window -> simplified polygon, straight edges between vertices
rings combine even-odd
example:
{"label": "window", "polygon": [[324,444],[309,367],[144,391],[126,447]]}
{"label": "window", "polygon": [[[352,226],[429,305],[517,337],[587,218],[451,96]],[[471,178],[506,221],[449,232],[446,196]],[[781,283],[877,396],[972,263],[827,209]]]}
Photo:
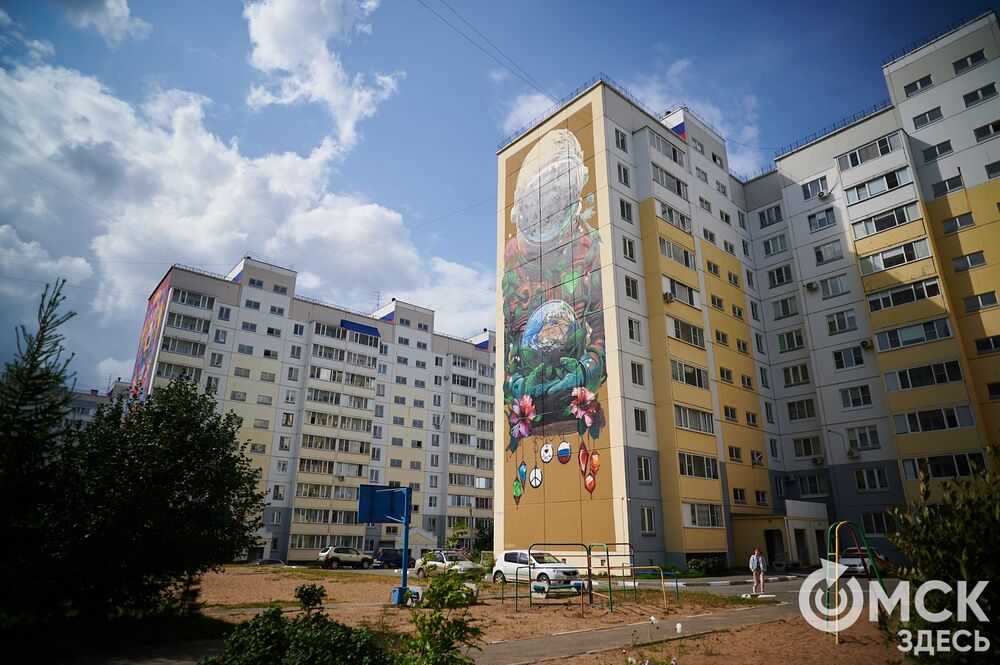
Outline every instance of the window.
{"label": "window", "polygon": [[298,336],[302,336],[304,333],[304,325],[296,323],[297,324],[293,324],[293,335]]}
{"label": "window", "polygon": [[940,107],[936,107],[925,112],[913,117],[913,124],[915,130],[919,129],[942,118],[943,116]]}
{"label": "window", "polygon": [[974,135],[977,141],[980,142],[990,139],[998,133],[1000,133],[1000,119],[983,126],[974,129]]}
{"label": "window", "polygon": [[740,210],[737,211],[738,217],[738,221],[740,228],[747,229],[746,222],[746,216],[744,212]]}
{"label": "window", "polygon": [[846,274],[843,274],[820,280],[821,293],[824,299],[841,295],[849,292]]}
{"label": "window", "polygon": [[860,408],[872,405],[872,399],[869,386],[865,385],[855,386],[840,390],[840,394],[843,408],[846,409]]}
{"label": "window", "polygon": [[859,492],[882,491],[888,490],[888,482],[886,473],[884,467],[874,467],[876,468],[859,469],[854,472],[856,487]]}
{"label": "window", "polygon": [[717,504],[689,503],[684,502],[682,505],[685,526],[694,527],[717,528],[723,528],[722,506]]}
{"label": "window", "polygon": [[695,150],[700,153],[704,155],[705,149],[703,143],[697,139],[692,137],[690,141]]}
{"label": "window", "polygon": [[898,435],[970,427],[975,426],[970,406],[964,405],[963,406],[936,408],[928,410],[893,415],[894,426]]}
{"label": "window", "polygon": [[842,311],[833,313],[826,316],[829,334],[832,335],[857,329],[856,319],[853,308]]}
{"label": "window", "polygon": [[896,150],[901,146],[899,134],[895,133],[861,147],[854,151],[838,158],[838,164],[841,171],[845,171],[849,169],[860,165]]}
{"label": "window", "polygon": [[731,226],[731,215],[726,211],[719,209],[719,213],[721,221]]}
{"label": "window", "polygon": [[289,381],[297,381],[299,377],[299,368],[289,367],[287,373],[287,377]]}
{"label": "window", "polygon": [[621,218],[625,221],[631,223],[633,222],[633,213],[632,204],[626,200],[622,199],[620,202],[620,210]]}
{"label": "window", "polygon": [[749,390],[753,390],[753,378],[745,374],[741,374],[741,383],[742,387]]}
{"label": "window", "polygon": [[630,185],[630,173],[628,167],[618,162],[617,168],[618,174],[618,179],[620,183],[627,187],[631,186]]}
{"label": "window", "polygon": [[787,250],[787,242],[785,234],[781,234],[763,242],[764,256],[771,256]]}
{"label": "window", "polygon": [[275,315],[282,316],[284,315],[284,308],[274,305],[270,305],[270,313]]}
{"label": "window", "polygon": [[776,205],[759,212],[760,229],[782,221],[782,215],[780,205]]}
{"label": "window", "polygon": [[749,353],[749,348],[747,342],[743,340],[737,339],[737,350],[742,353],[747,354]]}
{"label": "window", "polygon": [[902,225],[920,218],[918,203],[914,202],[879,214],[852,224],[855,239],[860,239],[891,228]]}
{"label": "window", "polygon": [[771,270],[767,272],[769,286],[772,288],[788,283],[792,281],[792,273],[790,264],[787,264]]}
{"label": "window", "polygon": [[227,331],[222,329],[217,328],[215,331],[214,342],[218,344],[225,344],[227,337]]}
{"label": "window", "polygon": [[1000,176],[1000,161],[996,161],[988,164],[985,167],[987,179],[993,179]]}
{"label": "window", "polygon": [[891,515],[885,512],[872,512],[868,513],[862,513],[862,522],[863,530],[866,536],[884,536],[890,534],[895,533],[896,529],[895,523]]}
{"label": "window", "polygon": [[928,241],[925,237],[917,240],[870,255],[860,257],[859,262],[862,275],[867,275],[897,266],[927,258],[930,254]]}
{"label": "window", "polygon": [[721,168],[725,168],[724,162],[722,157],[713,152],[712,155],[712,162]]}
{"label": "window", "polygon": [[785,352],[799,349],[804,347],[804,340],[801,330],[798,329],[779,334],[778,335],[778,340],[779,352]]}
{"label": "window", "polygon": [[699,206],[708,212],[712,211],[711,203],[707,200],[699,196]]}
{"label": "window", "polygon": [[733,383],[733,374],[731,369],[720,367],[720,380],[729,383]]}
{"label": "window", "polygon": [[752,271],[748,268],[746,271],[746,279],[747,285],[751,288],[755,288],[754,283],[754,279]]}
{"label": "window", "polygon": [[615,144],[617,148],[626,153],[628,152],[627,141],[627,135],[623,132],[615,128]]}
{"label": "window", "polygon": [[261,405],[270,406],[272,405],[273,399],[270,395],[257,395],[257,404]]}
{"label": "window", "polygon": [[225,307],[219,306],[218,317],[220,320],[229,321],[231,314],[231,307]]}
{"label": "window", "polygon": [[782,368],[785,387],[807,384],[811,381],[807,364],[802,364]]}
{"label": "window", "polygon": [[673,337],[675,338],[703,349],[705,348],[704,331],[703,329],[678,319],[673,319]]}
{"label": "window", "polygon": [[706,183],[708,182],[708,177],[707,173],[700,168],[695,166],[695,171],[696,177]]}
{"label": "window", "polygon": [[302,355],[302,347],[298,345],[290,345],[290,357],[294,359],[301,359]]}
{"label": "window", "polygon": [[984,54],[984,50],[980,50],[953,63],[953,67],[956,75],[961,74],[973,67],[985,62],[986,58]]}
{"label": "window", "polygon": [[747,504],[747,496],[745,488],[737,488],[733,487],[733,502],[736,504]]}
{"label": "window", "polygon": [[644,368],[641,363],[631,362],[631,373],[632,383],[637,386],[644,386]]}
{"label": "window", "polygon": [[932,79],[931,75],[927,75],[904,86],[904,93],[906,97],[910,97],[925,89],[932,87]]}
{"label": "window", "polygon": [[237,348],[237,352],[242,354],[253,355],[253,346],[243,344],[239,344]]}
{"label": "window", "polygon": [[825,475],[811,475],[807,476],[801,476],[798,478],[799,492],[802,497],[816,497],[828,495],[828,490],[827,479]]}
{"label": "window", "polygon": [[847,438],[849,445],[852,449],[874,449],[880,447],[878,428],[874,425],[866,425],[866,426],[847,428]]}
{"label": "window", "polygon": [[823,449],[819,436],[811,436],[807,437],[793,438],[793,446],[796,458],[807,458],[815,456],[819,456],[823,454]]}
{"label": "window", "polygon": [[972,475],[975,471],[986,469],[985,458],[981,452],[971,452],[920,458],[903,458],[904,477],[908,480],[917,480],[919,476],[918,471],[925,471],[930,478],[949,478]]}
{"label": "window", "polygon": [[953,268],[956,273],[968,271],[973,268],[985,265],[984,251],[979,251],[957,257],[952,260]]}
{"label": "window", "polygon": [[630,340],[637,343],[641,343],[641,325],[640,321],[634,319],[628,318],[627,321],[628,336]]}
{"label": "window", "polygon": [[849,347],[851,348],[841,349],[833,352],[834,360],[836,369],[846,369],[858,366],[862,366],[864,364],[862,351],[861,347]]}
{"label": "window", "polygon": [[766,491],[760,490],[755,490],[755,501],[756,505],[761,506],[767,506],[768,504],[767,494]]}
{"label": "window", "polygon": [[964,377],[961,370],[960,363],[956,360],[943,362],[933,363],[904,369],[887,372],[884,376],[887,392],[903,391],[922,387],[954,382],[962,382]]}
{"label": "window", "polygon": [[256,332],[258,326],[254,323],[246,321],[243,321],[240,328],[244,331],[252,332]]}
{"label": "window", "polygon": [[732,307],[732,315],[736,318],[740,320],[744,320],[744,312],[743,308],[738,306],[734,304]]}
{"label": "window", "polygon": [[675,414],[675,423],[676,427],[710,434],[714,434],[714,425],[711,413],[675,404],[674,406]]}
{"label": "window", "polygon": [[769,374],[767,368],[761,366],[760,371],[760,384],[766,388],[770,388]]}
{"label": "window", "polygon": [[740,283],[739,276],[734,273],[730,272],[728,274],[728,280],[731,285],[739,287]]}
{"label": "window", "polygon": [[664,277],[663,285],[664,291],[671,294],[678,300],[694,307],[700,307],[700,295],[698,291],[672,278]]}
{"label": "window", "polygon": [[265,283],[261,280],[253,278],[249,278],[248,282],[248,286],[252,288],[262,289]]}
{"label": "window", "polygon": [[735,256],[735,246],[733,243],[724,240],[723,242],[724,250],[728,253]]}
{"label": "window", "polygon": [[234,401],[238,401],[245,402],[246,400],[246,393],[241,391],[237,391],[233,390],[230,394],[230,400]]}
{"label": "window", "polygon": [[651,471],[652,467],[651,462],[651,458],[647,456],[637,456],[637,476],[639,484],[652,484]]}
{"label": "window", "polygon": [[659,213],[660,217],[672,225],[687,233],[691,234],[691,227],[690,218],[677,211],[662,201],[658,201],[659,205]]}
{"label": "window", "polygon": [[275,337],[281,337],[281,330],[277,328],[271,327],[267,327],[266,332],[267,335]]}
{"label": "window", "polygon": [[639,300],[639,288],[638,281],[634,278],[627,276],[625,278],[625,292],[627,297],[637,301]]}
{"label": "window", "polygon": [[624,258],[630,261],[635,261],[635,244],[633,240],[627,237],[623,237],[623,254]]}
{"label": "window", "polygon": [[953,152],[952,146],[950,140],[946,140],[936,145],[930,147],[923,150],[923,156],[925,163],[932,162],[943,156]]}
{"label": "window", "polygon": [[717,309],[724,310],[724,301],[718,296],[712,294],[710,297],[711,305]]}
{"label": "window", "polygon": [[718,460],[713,457],[707,457],[700,455],[682,452],[678,452],[679,458],[680,475],[685,476],[709,479],[719,479],[718,464]]}
{"label": "window", "polygon": [[947,195],[948,193],[962,189],[964,185],[961,173],[951,178],[932,184],[932,194],[934,198],[938,198]]}
{"label": "window", "polygon": [[715,233],[706,228],[703,228],[703,237],[709,242],[713,244],[717,244],[716,237]]}
{"label": "window", "polygon": [[269,349],[265,349],[263,352],[263,358],[278,359],[279,355],[277,350]]}
{"label": "window", "polygon": [[674,381],[682,382],[692,386],[705,389],[709,388],[708,374],[707,370],[676,360],[670,359],[671,377]]}
{"label": "window", "polygon": [[244,303],[245,308],[255,310],[260,310],[260,302],[248,299]]}
{"label": "window", "polygon": [[790,421],[807,419],[815,417],[815,408],[813,399],[808,399],[793,401],[787,403],[787,407]]}
{"label": "window", "polygon": [[[735,407],[728,406],[724,406],[724,416],[726,420],[732,422],[736,422],[738,418],[737,411]],[[734,448],[730,447],[731,455]]]}
{"label": "window", "polygon": [[268,429],[270,425],[268,420],[264,419],[254,419],[253,423],[253,427],[257,429]]}
{"label": "window", "polygon": [[659,248],[661,254],[690,269],[696,269],[695,257],[693,252],[662,237],[659,237]]}
{"label": "window", "polygon": [[[728,196],[728,189],[726,185],[720,181],[716,180],[716,188],[718,192],[725,196]],[[729,223],[731,222],[726,222]]]}
{"label": "window", "polygon": [[215,367],[221,367],[223,362],[223,354],[213,352],[210,356],[210,366]]}
{"label": "window", "polygon": [[951,333],[948,318],[944,317],[926,322],[909,325],[894,329],[884,331],[876,333],[876,344],[879,351],[883,351],[910,346],[940,339],[951,338]]}
{"label": "window", "polygon": [[715,333],[715,338],[717,343],[725,346],[729,346],[729,340],[728,333],[718,330]]}
{"label": "window", "polygon": [[664,139],[654,132],[650,131],[649,134],[650,140],[650,144],[653,148],[679,165],[684,167],[684,152],[675,147],[672,143]]}
{"label": "window", "polygon": [[936,276],[928,279],[877,292],[867,296],[869,308],[873,312],[903,305],[928,298],[939,296],[941,292],[939,280]]}
{"label": "window", "polygon": [[808,200],[816,196],[821,192],[825,193],[829,191],[826,178],[827,177],[823,176],[801,185],[804,200]]}
{"label": "window", "polygon": [[641,535],[646,536],[651,536],[655,535],[654,507],[640,506],[641,530]]}
{"label": "window", "polygon": [[833,208],[831,208],[809,215],[808,220],[809,227],[811,232],[816,232],[829,227],[836,225],[836,219]]}
{"label": "window", "polygon": [[895,189],[912,181],[907,166],[897,170],[878,177],[856,186],[851,187],[846,190],[848,204],[853,204]]}
{"label": "window", "polygon": [[964,298],[965,311],[968,313],[976,312],[985,309],[996,307],[998,304],[997,296],[994,290],[989,292],[975,295],[970,297]]}
{"label": "window", "polygon": [[991,400],[1000,399],[1000,382],[986,383],[988,398]]}
{"label": "window", "polygon": [[751,315],[754,320],[760,321],[760,316],[759,305],[756,301],[751,301],[750,306],[751,304]]}
{"label": "window", "polygon": [[718,265],[711,261],[706,261],[706,267],[708,272],[716,276],[720,276],[720,269]]}
{"label": "window", "polygon": [[647,433],[647,413],[645,409],[638,408],[634,408],[634,418],[635,430],[640,433]]}
{"label": "window", "polygon": [[751,427],[758,427],[758,418],[757,414],[753,412],[747,411],[745,414],[746,424]]}
{"label": "window", "polygon": [[790,296],[790,297],[772,302],[773,311],[775,320],[789,317],[798,314],[797,300],[796,296]]}

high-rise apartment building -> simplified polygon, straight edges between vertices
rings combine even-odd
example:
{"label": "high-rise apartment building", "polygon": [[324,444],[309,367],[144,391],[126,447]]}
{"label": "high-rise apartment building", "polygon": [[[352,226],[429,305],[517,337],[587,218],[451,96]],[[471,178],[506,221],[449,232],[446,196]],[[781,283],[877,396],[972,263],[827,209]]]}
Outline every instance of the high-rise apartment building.
{"label": "high-rise apartment building", "polygon": [[357,523],[358,486],[365,483],[411,487],[414,493],[410,545],[413,554],[442,545],[461,526],[470,536],[493,525],[493,414],[495,334],[486,330],[468,340],[436,332],[434,311],[394,300],[369,315],[295,295],[296,273],[271,261],[246,257],[227,275],[217,275],[175,264],[166,274],[150,298],[133,378],[153,390],[183,373],[214,392],[221,411],[235,411],[244,420],[239,436],[250,441],[249,456],[261,468],[261,488],[267,492],[260,546],[250,556],[314,561],[322,546],[350,546],[369,552],[381,547],[401,547],[399,525]]}
{"label": "high-rise apartment building", "polygon": [[685,564],[692,556],[723,555],[738,563],[757,544],[776,562],[814,564],[825,554],[825,528],[832,519],[851,519],[891,557],[889,507],[918,498],[918,471],[929,471],[936,501],[942,481],[994,463],[985,451],[1000,429],[1000,179],[1000,96],[1000,28],[991,10],[949,27],[883,63],[890,99],[780,151],[774,163],[747,178],[730,172],[725,137],[685,106],[657,114],[609,80],[601,78],[501,147],[498,156],[498,310],[501,362],[497,398],[497,549],[549,543],[567,555],[590,543],[630,543],[638,562]]}

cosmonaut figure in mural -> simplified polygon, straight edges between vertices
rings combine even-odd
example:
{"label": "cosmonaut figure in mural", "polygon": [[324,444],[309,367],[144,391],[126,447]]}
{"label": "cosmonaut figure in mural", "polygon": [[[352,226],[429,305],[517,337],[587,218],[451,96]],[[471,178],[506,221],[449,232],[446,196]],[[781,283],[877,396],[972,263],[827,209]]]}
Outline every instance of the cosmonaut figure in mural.
{"label": "cosmonaut figure in mural", "polygon": [[[547,435],[589,432],[596,439],[604,416],[594,394],[606,378],[605,338],[600,266],[600,241],[598,231],[587,222],[594,213],[594,194],[581,198],[589,176],[580,144],[571,131],[557,128],[545,134],[527,153],[516,181],[514,202],[510,214],[516,232],[506,241],[502,284],[505,334],[504,357],[506,372],[504,391],[510,425],[509,453],[516,453],[523,439],[532,435],[532,428],[541,428]],[[593,476],[586,487],[592,492]],[[595,454],[593,474],[599,464]],[[520,497],[515,485],[515,499]]]}

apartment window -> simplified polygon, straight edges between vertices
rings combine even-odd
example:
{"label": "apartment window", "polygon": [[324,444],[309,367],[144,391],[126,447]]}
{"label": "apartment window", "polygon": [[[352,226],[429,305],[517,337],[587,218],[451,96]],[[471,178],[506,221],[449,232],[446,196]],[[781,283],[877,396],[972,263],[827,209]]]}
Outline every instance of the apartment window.
{"label": "apartment window", "polygon": [[708,374],[706,370],[677,360],[670,359],[671,374],[671,378],[676,381],[682,382],[692,386],[705,389],[709,388]]}
{"label": "apartment window", "polygon": [[939,280],[936,276],[928,279],[881,291],[868,295],[869,308],[873,312],[899,306],[940,295],[941,293]]}
{"label": "apartment window", "polygon": [[640,321],[634,319],[628,318],[627,321],[628,336],[630,340],[636,343],[641,343],[641,325]]}
{"label": "apartment window", "polygon": [[798,329],[778,334],[778,342],[779,352],[785,352],[803,348],[804,346],[804,340],[801,330]]}
{"label": "apartment window", "polygon": [[987,61],[982,49],[953,63],[953,67],[956,75],[963,73],[969,69]]}
{"label": "apartment window", "polygon": [[712,211],[711,203],[707,200],[699,196],[699,206],[708,212]]}
{"label": "apartment window", "polygon": [[294,359],[301,359],[302,355],[302,347],[298,345],[290,345],[290,357]]}
{"label": "apartment window", "polygon": [[[724,406],[724,416],[727,421],[732,422],[737,422],[738,416],[736,407]],[[734,448],[730,447],[730,454],[732,455],[732,449]]]}
{"label": "apartment window", "polygon": [[724,162],[722,157],[713,152],[712,155],[712,162],[721,168],[725,168]]}
{"label": "apartment window", "polygon": [[953,152],[953,149],[950,140],[946,140],[936,145],[930,147],[923,150],[923,156],[925,163],[932,162],[943,156]]}
{"label": "apartment window", "polygon": [[729,346],[729,340],[728,333],[721,331],[717,330],[715,333],[715,338],[717,343],[725,346]]}
{"label": "apartment window", "polygon": [[760,370],[760,382],[761,386],[766,388],[770,388],[769,375],[767,368],[761,367]]}
{"label": "apartment window", "polygon": [[626,153],[628,152],[627,141],[627,135],[623,132],[621,130],[615,129],[615,144],[617,148]]}
{"label": "apartment window", "polygon": [[242,378],[249,378],[251,374],[249,368],[238,367],[234,367],[234,376]]}
{"label": "apartment window", "polygon": [[849,292],[846,274],[843,274],[820,280],[821,293],[824,299],[841,295]]}
{"label": "apartment window", "polygon": [[705,149],[703,143],[697,139],[692,137],[690,141],[695,150],[700,153],[704,155]]}
{"label": "apartment window", "polygon": [[263,352],[263,358],[278,359],[279,355],[277,350],[269,349],[265,349]]}
{"label": "apartment window", "polygon": [[948,193],[962,189],[964,186],[963,180],[960,173],[954,177],[932,184],[932,191],[933,197],[938,198],[947,195]]}
{"label": "apartment window", "polygon": [[751,288],[755,288],[753,274],[751,270],[747,268],[746,273],[746,281],[747,285]]}
{"label": "apartment window", "polygon": [[765,418],[769,424],[776,424],[776,419],[774,405],[770,402],[764,402],[765,410]]}
{"label": "apartment window", "polygon": [[743,374],[741,376],[741,383],[742,387],[749,390],[753,390],[753,378],[747,375]]}
{"label": "apartment window", "polygon": [[241,391],[237,391],[233,390],[230,395],[230,400],[234,401],[238,401],[245,402],[246,400],[246,393]]}
{"label": "apartment window", "polygon": [[627,297],[637,301],[639,300],[639,287],[637,279],[627,276],[625,278],[625,292]]}
{"label": "apartment window", "polygon": [[[679,196],[684,200],[688,200],[688,189],[686,183],[679,180],[655,164],[651,164],[653,179],[654,181]],[[672,224],[674,222],[668,219]]]}
{"label": "apartment window", "polygon": [[843,408],[848,409],[860,408],[872,405],[872,399],[869,386],[865,385],[855,386],[840,390],[840,394]]}
{"label": "apartment window", "polygon": [[734,446],[728,446],[729,461],[741,463],[743,462],[743,457],[742,448]]}
{"label": "apartment window", "polygon": [[253,427],[257,429],[268,429],[270,425],[268,420],[264,419],[254,419],[253,423]]}
{"label": "apartment window", "polygon": [[272,397],[268,395],[257,395],[257,404],[260,405],[271,406],[273,401]]}
{"label": "apartment window", "polygon": [[695,166],[696,177],[706,183],[708,182],[708,177],[707,173],[700,168]]}
{"label": "apartment window", "polygon": [[990,139],[998,133],[1000,133],[1000,119],[983,126],[974,129],[974,135],[977,141],[980,142]]}
{"label": "apartment window", "polygon": [[640,433],[647,433],[647,413],[645,409],[638,408],[634,408],[634,420],[635,430]]}
{"label": "apartment window", "polygon": [[988,398],[991,400],[1000,399],[1000,382],[986,383]]}
{"label": "apartment window", "polygon": [[210,356],[210,366],[215,367],[221,367],[223,362],[223,354],[213,352]]}
{"label": "apartment window", "polygon": [[750,353],[749,352],[749,347],[747,342],[741,339],[737,339],[737,344],[736,344],[738,352],[746,354]]}
{"label": "apartment window", "polygon": [[672,278],[664,277],[664,281],[663,285],[666,292],[671,294],[678,300],[694,307],[700,307],[700,303],[699,292],[692,288]]}
{"label": "apartment window", "polygon": [[771,456],[776,459],[781,459],[781,449],[779,443],[777,439],[771,438],[769,441],[769,447]]}
{"label": "apartment window", "polygon": [[782,215],[780,205],[776,205],[759,212],[759,216],[760,228],[766,228],[766,227],[782,221]]}
{"label": "apartment window", "polygon": [[763,242],[764,255],[767,257],[774,255],[787,250],[787,242],[785,234],[781,234]]}
{"label": "apartment window", "polygon": [[253,288],[262,289],[265,283],[261,280],[253,278],[249,278],[248,282],[248,286]]}
{"label": "apartment window", "polygon": [[685,526],[694,527],[717,528],[723,528],[723,515],[721,505],[700,503],[688,503],[684,502],[681,507],[684,512],[684,522]]}
{"label": "apartment window", "polygon": [[745,414],[745,418],[747,426],[754,427],[758,427],[758,418],[757,414],[753,412],[747,411]]}
{"label": "apartment window", "polygon": [[737,210],[738,217],[738,221],[740,228],[747,229],[746,222],[746,216],[743,211]]}
{"label": "apartment window", "polygon": [[815,409],[814,400],[810,399],[799,400],[788,402],[787,407],[790,421],[807,419],[815,417]]}
{"label": "apartment window", "polygon": [[244,320],[241,325],[241,330],[249,332],[257,332],[257,327],[256,323],[249,322]]}
{"label": "apartment window", "polygon": [[756,321],[760,321],[760,316],[759,305],[756,301],[751,301],[750,306],[751,304],[751,314],[752,318]]}
{"label": "apartment window", "polygon": [[[739,277],[736,273],[728,272],[728,282],[734,286],[739,287],[740,283]],[[752,281],[751,284],[752,287]]]}
{"label": "apartment window", "polygon": [[274,305],[270,305],[270,313],[274,315],[283,316],[284,314],[284,308]]}
{"label": "apartment window", "polygon": [[647,456],[637,456],[637,476],[639,484],[652,484],[651,471],[652,467],[651,462],[651,458]]}
{"label": "apartment window", "polygon": [[710,479],[719,479],[718,466],[718,460],[712,457],[707,457],[695,454],[680,452],[679,457],[680,475],[684,476],[695,477]]}
{"label": "apartment window", "polygon": [[898,328],[880,332],[876,334],[876,344],[879,351],[885,351],[951,337],[950,325],[947,317],[929,321],[905,326]]}
{"label": "apartment window", "polygon": [[283,412],[282,417],[282,425],[288,427],[292,427],[294,423],[294,414],[289,412]]}
{"label": "apartment window", "polygon": [[789,387],[806,384],[810,382],[809,370],[807,364],[802,364],[782,368],[785,387]]}
{"label": "apartment window", "polygon": [[986,469],[985,458],[981,452],[970,452],[919,458],[903,458],[904,477],[908,480],[916,480],[920,477],[918,471],[925,471],[929,478],[950,478],[973,475],[975,472]]}
{"label": "apartment window", "polygon": [[932,87],[932,79],[931,75],[927,75],[904,86],[904,93],[906,97],[910,97],[925,89]]}
{"label": "apartment window", "polygon": [[684,167],[684,152],[675,147],[672,143],[664,139],[654,132],[650,131],[649,134],[650,140],[650,144],[653,148],[679,165]]}
{"label": "apartment window", "polygon": [[879,214],[852,224],[852,228],[856,239],[860,239],[891,228],[902,225],[920,218],[918,203],[914,202]]}
{"label": "apartment window", "polygon": [[703,349],[705,348],[704,330],[703,329],[678,319],[673,319],[673,337],[687,343]]}
{"label": "apartment window", "polygon": [[[728,196],[728,189],[726,185],[720,181],[716,180],[716,188],[718,192],[725,196]],[[727,221],[728,224],[732,222]]]}
{"label": "apartment window", "polygon": [[707,271],[712,274],[716,276],[720,276],[720,269],[718,265],[711,261],[706,262]]}
{"label": "apartment window", "polygon": [[862,514],[862,522],[863,530],[866,536],[884,536],[896,532],[896,526],[892,516],[885,512],[870,512]]}
{"label": "apartment window", "polygon": [[622,199],[620,202],[620,208],[621,218],[625,221],[629,223],[633,223],[633,213],[632,204],[626,200]]}
{"label": "apartment window", "polygon": [[801,185],[804,200],[808,200],[816,196],[822,192],[824,193],[829,191],[826,176],[821,177],[813,180]]}
{"label": "apartment window", "polygon": [[897,266],[927,258],[930,254],[929,245],[926,237],[870,255],[860,257],[859,262],[862,275],[867,275]]}
{"label": "apartment window", "polygon": [[733,487],[733,500],[734,504],[747,504],[747,496],[745,488],[737,488]]}
{"label": "apartment window", "polygon": [[631,362],[631,373],[632,383],[637,386],[644,386],[644,368],[641,363]]}
{"label": "apartment window", "polygon": [[877,467],[866,469],[858,469],[854,473],[857,490],[860,492],[883,491],[888,490],[888,482],[886,473],[884,467]]}
{"label": "apartment window", "polygon": [[858,329],[853,308],[844,311],[836,312],[826,316],[829,334],[832,335]]}
{"label": "apartment window", "polygon": [[635,261],[635,245],[633,240],[627,237],[623,237],[623,254],[624,258],[630,261]]}
{"label": "apartment window", "polygon": [[907,166],[897,170],[878,177],[856,186],[851,187],[846,190],[848,204],[853,204],[895,189],[911,182],[910,174]]}
{"label": "apartment window", "polygon": [[723,240],[724,251],[734,256],[735,256],[735,246],[733,243]]}
{"label": "apartment window", "polygon": [[913,117],[913,124],[915,129],[919,129],[942,118],[943,116],[940,107],[936,107],[925,112]]}
{"label": "apartment window", "polygon": [[712,413],[706,412],[691,408],[675,404],[675,423],[676,427],[710,434],[714,434],[714,426]]}
{"label": "apartment window", "polygon": [[239,344],[237,348],[237,352],[242,354],[253,355],[253,346],[244,344]]}
{"label": "apartment window", "polygon": [[245,308],[255,310],[260,310],[260,302],[248,299],[244,303]]}
{"label": "apartment window", "polygon": [[792,273],[790,264],[787,264],[768,271],[767,274],[770,288],[774,288],[792,281]]}
{"label": "apartment window", "polygon": [[793,446],[796,458],[806,458],[823,455],[823,451],[821,442],[819,436],[811,436],[807,437],[793,438]]}
{"label": "apartment window", "polygon": [[712,294],[710,297],[711,305],[717,309],[722,310],[724,309],[724,301],[719,296]]}
{"label": "apartment window", "polygon": [[794,295],[790,297],[776,301],[772,303],[774,318],[776,320],[789,317],[798,314],[797,299]]}
{"label": "apartment window", "polygon": [[888,372],[884,375],[886,390],[890,392],[901,391],[947,383],[964,381],[959,361],[950,361],[934,363]]}
{"label": "apartment window", "polygon": [[720,367],[720,380],[724,381],[728,383],[733,383],[733,374],[731,369]]}
{"label": "apartment window", "polygon": [[720,209],[719,213],[721,221],[722,221],[728,225],[731,225],[731,215],[727,212]]}
{"label": "apartment window", "polygon": [[811,475],[807,476],[799,476],[798,481],[800,496],[804,497],[819,497],[828,495],[828,490],[827,479],[825,475]]}
{"label": "apartment window", "polygon": [[957,257],[952,260],[953,269],[956,273],[968,271],[973,268],[985,265],[985,260],[984,253],[981,249],[980,251],[975,252]]}
{"label": "apartment window", "polygon": [[282,332],[280,329],[272,327],[267,327],[266,332],[267,335],[280,338]]}
{"label": "apartment window", "polygon": [[847,438],[849,445],[852,449],[875,449],[880,447],[880,442],[876,425],[866,425],[866,426],[847,428]]}
{"label": "apartment window", "polygon": [[630,185],[630,173],[628,167],[618,162],[617,169],[619,182],[628,188]]}
{"label": "apartment window", "polygon": [[293,382],[298,381],[299,375],[299,368],[289,367],[288,369],[287,376],[288,380]]}
{"label": "apartment window", "polygon": [[811,232],[816,232],[829,227],[836,225],[836,219],[833,208],[831,208],[809,215],[808,220],[809,227]]}
{"label": "apartment window", "polygon": [[760,490],[755,490],[755,501],[756,505],[761,506],[767,506],[768,504],[767,495],[766,491]]}
{"label": "apartment window", "polygon": [[646,536],[651,536],[655,535],[654,507],[640,506],[641,528],[641,535]]}
{"label": "apartment window", "polygon": [[853,346],[848,348],[838,350],[833,352],[833,365],[838,369],[849,369],[852,367],[859,367],[865,364],[865,359],[860,346]]}
{"label": "apartment window", "polygon": [[988,179],[993,179],[1000,176],[1000,161],[996,161],[988,164],[985,166],[986,174]]}
{"label": "apartment window", "polygon": [[965,311],[968,313],[976,312],[985,309],[996,307],[998,304],[997,296],[995,290],[987,293],[978,294],[971,297],[964,298]]}
{"label": "apartment window", "polygon": [[841,171],[845,171],[849,169],[860,165],[896,150],[901,146],[899,134],[897,132],[861,147],[852,152],[838,158],[838,164]]}
{"label": "apartment window", "polygon": [[227,337],[227,331],[222,329],[215,329],[214,342],[218,344],[225,344]]}
{"label": "apartment window", "polygon": [[732,315],[736,318],[740,320],[744,320],[744,309],[734,304],[732,307]]}
{"label": "apartment window", "polygon": [[897,434],[901,435],[915,433],[970,427],[975,426],[971,410],[968,405],[938,408],[921,411],[893,415],[893,422]]}
{"label": "apartment window", "polygon": [[218,317],[220,320],[229,321],[231,316],[231,307],[225,307],[219,306]]}
{"label": "apartment window", "polygon": [[703,237],[709,242],[713,244],[717,244],[716,237],[715,233],[706,228],[703,228]]}

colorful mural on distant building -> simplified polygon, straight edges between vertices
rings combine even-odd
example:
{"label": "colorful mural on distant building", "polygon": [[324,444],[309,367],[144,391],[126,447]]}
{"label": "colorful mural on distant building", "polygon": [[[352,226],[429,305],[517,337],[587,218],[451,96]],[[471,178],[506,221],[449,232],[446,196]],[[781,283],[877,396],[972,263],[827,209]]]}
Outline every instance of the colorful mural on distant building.
{"label": "colorful mural on distant building", "polygon": [[138,388],[140,398],[146,395],[153,379],[155,367],[156,347],[156,342],[162,329],[170,291],[170,275],[168,274],[162,281],[150,297],[144,322],[132,378],[132,391]]}
{"label": "colorful mural on distant building", "polygon": [[[507,426],[505,448],[507,490],[517,506],[528,493],[538,492],[555,477],[562,484],[571,474],[592,499],[601,479],[601,454],[608,446],[599,442],[606,418],[599,395],[607,377],[598,221],[595,212],[595,189],[585,156],[593,156],[592,111],[588,105],[569,122],[543,133],[518,162],[507,164],[509,217],[505,243],[502,288],[504,328],[504,397]],[[514,179],[512,197],[508,180]]]}

